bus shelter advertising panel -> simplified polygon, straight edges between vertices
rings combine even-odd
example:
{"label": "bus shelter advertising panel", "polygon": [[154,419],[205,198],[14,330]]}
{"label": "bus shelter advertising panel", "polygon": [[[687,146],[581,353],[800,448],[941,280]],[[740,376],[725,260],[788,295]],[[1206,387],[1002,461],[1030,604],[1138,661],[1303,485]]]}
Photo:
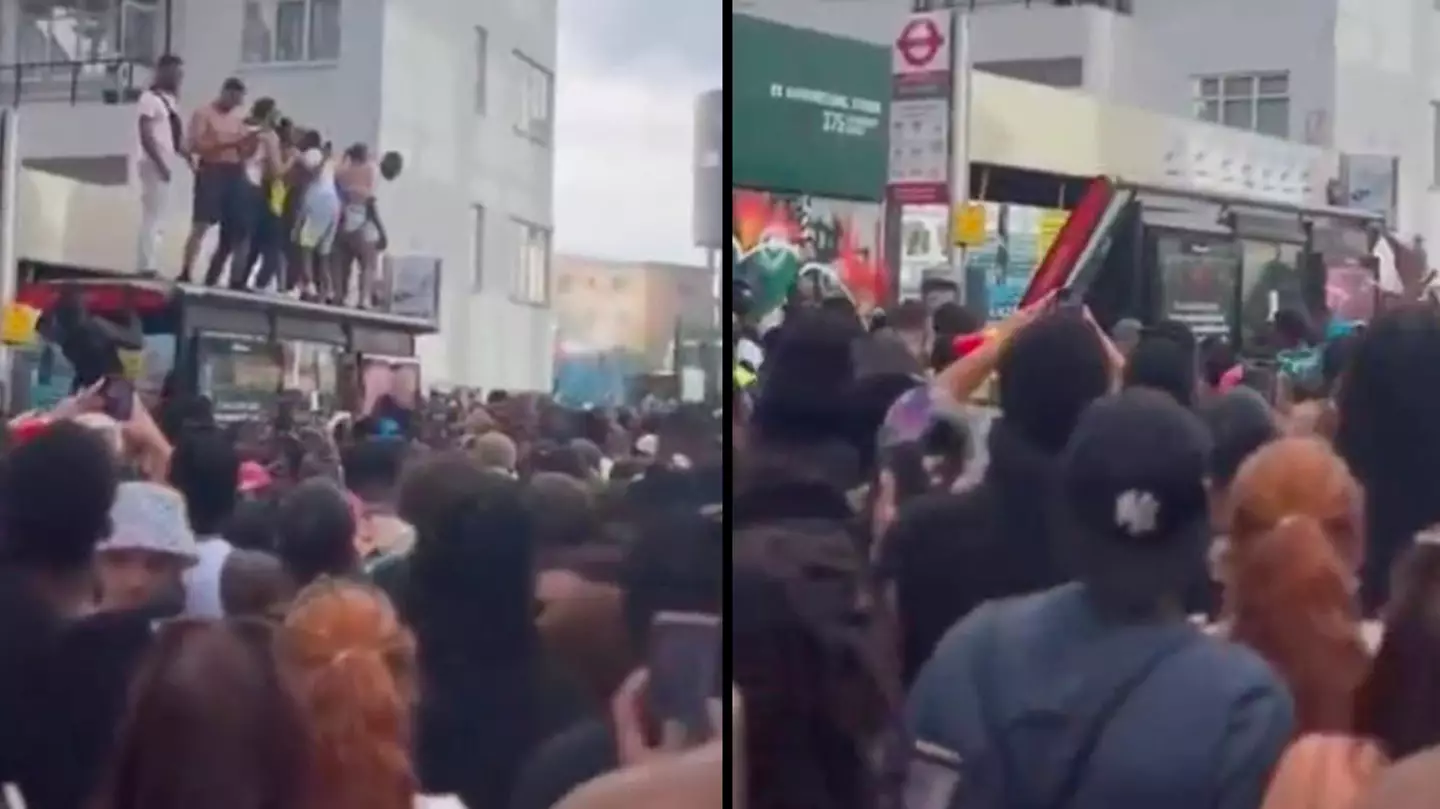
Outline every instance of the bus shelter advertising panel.
{"label": "bus shelter advertising panel", "polygon": [[200,392],[211,400],[217,420],[223,422],[244,421],[261,417],[273,410],[283,389],[286,370],[281,352],[264,338],[248,335],[215,333],[201,334],[197,339],[197,358],[199,366]]}

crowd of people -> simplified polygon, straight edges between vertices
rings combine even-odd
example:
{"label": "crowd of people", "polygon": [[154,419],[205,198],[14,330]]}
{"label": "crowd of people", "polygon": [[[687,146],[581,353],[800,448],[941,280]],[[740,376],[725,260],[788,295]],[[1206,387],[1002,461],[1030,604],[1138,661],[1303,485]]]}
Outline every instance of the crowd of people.
{"label": "crowd of people", "polygon": [[380,256],[387,249],[388,237],[376,203],[378,182],[397,178],[404,164],[397,152],[377,156],[362,142],[340,151],[320,132],[284,116],[273,98],[257,98],[246,111],[246,86],[237,78],[226,79],[217,98],[195,109],[186,124],[178,107],[184,68],[179,58],[169,54],[158,60],[154,83],[139,99],[137,171],[141,187],[142,217],[136,263],[141,272],[156,273],[163,223],[169,208],[169,190],[182,169],[194,172],[191,228],[185,241],[180,282],[192,282],[205,238],[214,229],[219,235],[206,263],[202,282],[215,287],[224,279],[231,289],[247,291],[273,290],[316,302],[370,308],[383,304],[378,286]]}
{"label": "crowd of people", "polygon": [[1315,329],[1308,313],[1279,312],[1266,339],[1282,360],[1246,357],[1220,338],[1199,339],[1185,324],[1123,322],[1106,332],[1078,302],[1054,296],[985,331],[958,304],[906,301],[872,324],[841,298],[789,306],[781,324],[761,334],[738,322],[734,395],[731,521],[733,683],[743,701],[744,788],[750,809],[1197,807],[1232,809],[1398,809],[1429,804],[1440,773],[1440,428],[1431,413],[1440,391],[1440,312],[1428,304],[1399,304],[1362,327]]}
{"label": "crowd of people", "polygon": [[[279,413],[265,422],[220,427],[204,398],[172,393],[149,410],[138,399],[124,422],[104,415],[103,381],[44,411],[10,419],[0,451],[0,780],[10,809],[269,809],[446,807],[535,809],[605,807],[720,807],[725,780],[720,737],[730,722],[713,709],[706,737],[681,744],[662,732],[649,682],[651,629],[661,614],[720,615],[723,600],[722,447],[714,414],[680,409],[662,414],[565,410],[533,394],[443,398],[409,419],[384,403],[359,421],[337,414],[321,427]],[[704,689],[719,702],[721,682]]]}

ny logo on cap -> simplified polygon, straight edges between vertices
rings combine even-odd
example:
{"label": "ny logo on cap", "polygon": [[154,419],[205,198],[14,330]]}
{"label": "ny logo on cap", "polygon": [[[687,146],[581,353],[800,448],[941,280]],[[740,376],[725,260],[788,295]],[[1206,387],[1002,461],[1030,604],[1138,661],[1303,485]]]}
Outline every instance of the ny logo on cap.
{"label": "ny logo on cap", "polygon": [[1115,517],[1116,524],[1133,537],[1137,537],[1154,531],[1158,521],[1159,502],[1152,493],[1136,490],[1130,490],[1121,494],[1116,500]]}

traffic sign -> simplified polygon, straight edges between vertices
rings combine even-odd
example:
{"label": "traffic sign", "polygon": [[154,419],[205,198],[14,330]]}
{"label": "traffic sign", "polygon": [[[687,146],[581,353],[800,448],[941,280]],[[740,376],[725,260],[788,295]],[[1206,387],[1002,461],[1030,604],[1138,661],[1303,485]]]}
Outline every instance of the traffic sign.
{"label": "traffic sign", "polygon": [[982,203],[969,203],[956,208],[951,231],[954,237],[954,243],[958,246],[974,248],[983,246],[986,240],[987,212]]}
{"label": "traffic sign", "polygon": [[37,325],[41,315],[40,310],[25,304],[12,302],[4,306],[0,313],[0,343],[15,346],[22,346],[34,343],[37,335]]}
{"label": "traffic sign", "polygon": [[894,43],[892,62],[894,75],[901,76],[947,72],[950,68],[950,21],[952,11],[914,13],[903,26]]}
{"label": "traffic sign", "polygon": [[918,11],[909,16],[896,35],[892,49],[892,98],[889,128],[889,170],[888,199],[899,205],[948,205],[950,201],[951,105],[951,51],[953,11]]}

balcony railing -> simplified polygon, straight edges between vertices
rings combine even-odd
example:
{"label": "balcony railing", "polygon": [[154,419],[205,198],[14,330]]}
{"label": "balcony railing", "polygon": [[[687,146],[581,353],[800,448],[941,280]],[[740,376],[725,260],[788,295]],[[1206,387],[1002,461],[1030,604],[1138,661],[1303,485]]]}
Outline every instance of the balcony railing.
{"label": "balcony railing", "polygon": [[153,67],[144,61],[127,58],[110,58],[78,61],[21,62],[0,65],[0,106],[21,106],[28,103],[92,103],[119,104],[134,103],[153,78]]}

